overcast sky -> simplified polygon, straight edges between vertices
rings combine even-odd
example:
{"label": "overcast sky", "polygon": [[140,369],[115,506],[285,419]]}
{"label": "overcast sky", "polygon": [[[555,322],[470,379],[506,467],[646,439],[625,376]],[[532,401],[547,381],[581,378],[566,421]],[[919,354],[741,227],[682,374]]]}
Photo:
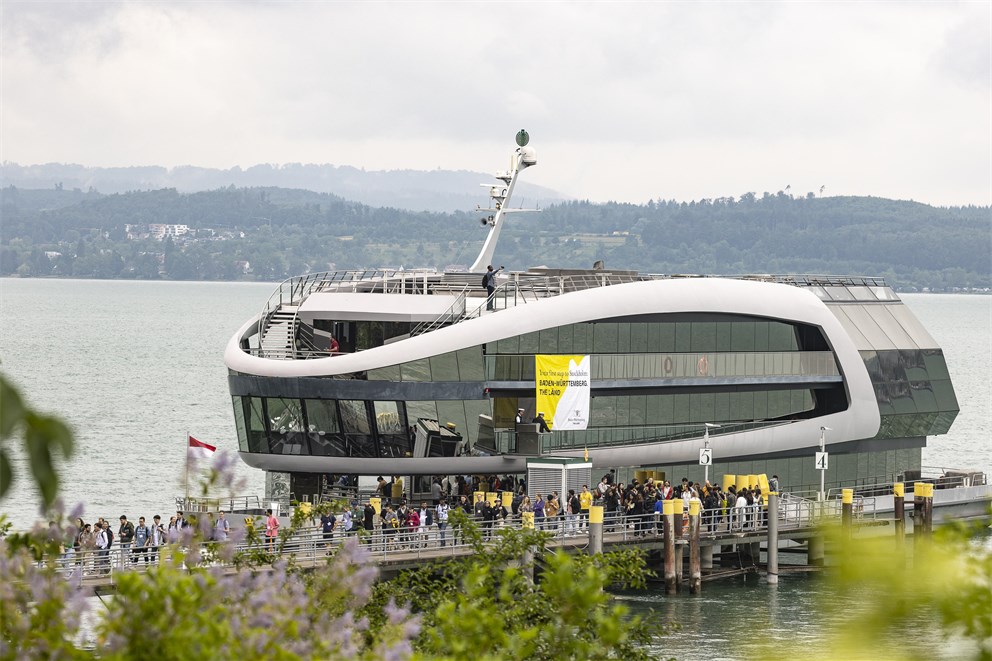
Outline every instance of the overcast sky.
{"label": "overcast sky", "polygon": [[328,163],[378,169],[461,169],[489,172],[506,167],[517,129],[528,129],[540,163],[523,176],[577,198],[642,202],[652,198],[686,200],[783,190],[801,194],[825,187],[825,195],[872,195],[947,205],[992,203],[992,4],[988,2],[675,3],[299,2],[58,2],[2,0],[0,159],[21,163],[72,162],[95,166],[152,165],[248,166],[258,163]]}

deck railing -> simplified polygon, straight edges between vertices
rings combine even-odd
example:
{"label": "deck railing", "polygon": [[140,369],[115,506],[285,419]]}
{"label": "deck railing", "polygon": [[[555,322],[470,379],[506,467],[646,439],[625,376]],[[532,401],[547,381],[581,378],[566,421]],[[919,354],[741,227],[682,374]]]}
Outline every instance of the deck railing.
{"label": "deck railing", "polygon": [[[298,306],[311,294],[317,292],[345,292],[425,294],[434,291],[457,292],[458,298],[451,307],[434,320],[417,325],[410,335],[418,335],[445,326],[481,316],[487,307],[503,309],[571,292],[639,281],[711,277],[767,282],[805,287],[843,286],[886,287],[883,277],[870,276],[796,274],[758,274],[711,276],[684,274],[641,274],[634,272],[593,271],[565,274],[548,274],[529,272],[511,272],[509,280],[499,285],[493,295],[487,298],[483,296],[479,305],[471,308],[467,303],[476,286],[469,279],[478,274],[388,270],[367,270],[322,272],[293,277],[282,282],[268,299],[259,317],[258,336],[260,341],[273,314],[283,306]],[[324,357],[321,351],[305,351],[299,358]]]}

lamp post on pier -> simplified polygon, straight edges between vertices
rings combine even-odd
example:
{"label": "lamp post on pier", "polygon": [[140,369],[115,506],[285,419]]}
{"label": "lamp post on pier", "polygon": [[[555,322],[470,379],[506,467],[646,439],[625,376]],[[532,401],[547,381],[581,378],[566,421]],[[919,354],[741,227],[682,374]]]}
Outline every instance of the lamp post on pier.
{"label": "lamp post on pier", "polygon": [[709,448],[709,430],[712,428],[720,428],[721,425],[713,423],[704,423],[704,435],[703,439],[704,443],[704,448],[700,452],[700,458],[699,462],[704,466],[704,484],[708,483],[709,468],[712,463],[712,452]]}
{"label": "lamp post on pier", "polygon": [[818,499],[821,504],[821,513],[825,502],[825,473],[828,467],[828,454],[825,449],[825,431],[831,431],[831,428],[824,426],[820,426],[819,451],[816,455],[816,467],[820,472],[820,490],[818,495]]}

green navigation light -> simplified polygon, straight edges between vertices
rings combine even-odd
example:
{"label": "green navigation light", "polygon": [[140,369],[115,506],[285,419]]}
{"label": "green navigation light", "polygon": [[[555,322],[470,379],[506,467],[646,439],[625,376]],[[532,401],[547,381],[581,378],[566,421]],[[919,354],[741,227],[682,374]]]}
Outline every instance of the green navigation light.
{"label": "green navigation light", "polygon": [[523,147],[527,145],[529,141],[529,135],[526,130],[522,129],[516,134],[516,142],[519,147]]}

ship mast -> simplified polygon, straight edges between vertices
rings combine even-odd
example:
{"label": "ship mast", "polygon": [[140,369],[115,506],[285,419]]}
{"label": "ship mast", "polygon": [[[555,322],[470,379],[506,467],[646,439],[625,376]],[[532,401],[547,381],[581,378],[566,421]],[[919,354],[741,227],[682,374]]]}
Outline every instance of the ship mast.
{"label": "ship mast", "polygon": [[493,185],[481,184],[489,189],[491,200],[490,207],[486,209],[478,208],[479,211],[494,213],[481,219],[483,226],[489,225],[490,229],[481,251],[469,270],[471,272],[485,272],[492,259],[505,215],[512,212],[531,211],[522,209],[510,210],[507,206],[513,192],[518,176],[522,170],[537,163],[536,152],[532,147],[528,147],[529,134],[522,128],[516,135],[517,148],[511,155],[510,170],[497,172],[494,176],[502,183]]}

